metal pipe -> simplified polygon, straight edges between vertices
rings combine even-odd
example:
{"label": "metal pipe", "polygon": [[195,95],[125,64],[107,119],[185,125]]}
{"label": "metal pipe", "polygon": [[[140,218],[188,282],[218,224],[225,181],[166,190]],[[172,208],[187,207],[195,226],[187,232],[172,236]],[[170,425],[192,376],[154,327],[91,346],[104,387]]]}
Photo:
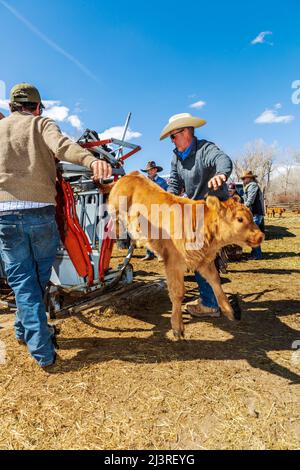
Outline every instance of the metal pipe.
{"label": "metal pipe", "polygon": [[[129,124],[131,117],[132,113],[130,111],[127,116],[127,117],[124,128],[123,135],[121,140],[124,141],[125,139],[126,134],[129,126]],[[116,155],[117,160],[118,160],[120,155],[122,156],[123,154],[123,146],[121,146],[118,150],[118,151]]]}

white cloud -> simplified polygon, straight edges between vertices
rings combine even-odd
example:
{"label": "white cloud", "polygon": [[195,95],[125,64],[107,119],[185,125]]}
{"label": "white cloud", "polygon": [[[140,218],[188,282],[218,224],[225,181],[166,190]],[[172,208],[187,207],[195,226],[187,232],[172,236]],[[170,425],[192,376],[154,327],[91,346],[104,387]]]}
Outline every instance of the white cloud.
{"label": "white cloud", "polygon": [[51,107],[55,106],[59,106],[61,103],[60,101],[50,100],[43,100],[43,105],[44,103],[45,109],[53,108]]}
{"label": "white cloud", "polygon": [[65,107],[67,106],[62,106],[54,105],[56,106],[49,107],[49,108],[45,110],[44,115],[46,117],[48,117],[56,121],[60,122],[64,122],[68,118],[69,112],[69,108]]}
{"label": "white cloud", "polygon": [[198,101],[190,105],[190,108],[200,109],[204,107],[206,104],[206,102],[204,101]]}
{"label": "white cloud", "polygon": [[9,100],[1,99],[0,100],[0,109],[9,110]]}
{"label": "white cloud", "polygon": [[74,114],[70,115],[69,113],[70,111],[68,107],[61,105],[61,102],[56,100],[48,100],[42,102],[45,106],[44,116],[48,117],[58,122],[69,123],[72,127],[78,131],[82,131],[83,127],[83,124],[80,119],[78,115]]}
{"label": "white cloud", "polygon": [[[83,124],[80,119],[78,115],[74,114],[70,115],[69,113],[70,111],[68,107],[61,105],[61,102],[57,100],[42,100],[45,107],[44,111],[43,116],[47,117],[59,122],[69,123],[72,127],[78,131],[82,131],[83,127]],[[9,100],[0,100],[0,109],[5,109],[3,110],[9,111]]]}
{"label": "white cloud", "polygon": [[80,119],[77,115],[72,115],[68,116],[67,120],[76,130],[81,131],[82,131],[83,127],[83,124]]}
{"label": "white cloud", "polygon": [[296,118],[292,115],[279,115],[279,114],[278,110],[282,107],[279,103],[275,105],[274,109],[266,109],[255,121],[256,124],[287,124],[293,121]]}
{"label": "white cloud", "polygon": [[272,46],[274,45],[273,43],[266,40],[266,36],[272,35],[274,34],[270,31],[264,31],[266,32],[262,32],[253,40],[251,42],[252,45],[261,44],[265,43]]}
{"label": "white cloud", "polygon": [[[103,140],[108,139],[113,137],[117,139],[122,139],[124,131],[124,126],[116,126],[108,129],[99,134],[99,138]],[[128,129],[125,138],[125,140],[129,140],[138,138],[142,136],[143,135],[139,132],[133,131],[129,128]]]}
{"label": "white cloud", "polygon": [[271,176],[272,181],[278,177],[285,176],[288,170],[291,170],[292,174],[294,175],[299,172],[299,166],[290,164],[283,164],[279,165],[276,165],[273,170]]}

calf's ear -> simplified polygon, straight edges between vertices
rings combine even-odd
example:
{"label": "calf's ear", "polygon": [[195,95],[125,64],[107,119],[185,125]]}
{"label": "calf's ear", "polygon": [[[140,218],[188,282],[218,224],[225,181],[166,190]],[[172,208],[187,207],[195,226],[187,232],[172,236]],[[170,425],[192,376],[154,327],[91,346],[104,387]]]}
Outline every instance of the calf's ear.
{"label": "calf's ear", "polygon": [[221,208],[221,204],[218,198],[214,196],[208,196],[206,200],[206,204],[208,208],[212,210],[219,211]]}

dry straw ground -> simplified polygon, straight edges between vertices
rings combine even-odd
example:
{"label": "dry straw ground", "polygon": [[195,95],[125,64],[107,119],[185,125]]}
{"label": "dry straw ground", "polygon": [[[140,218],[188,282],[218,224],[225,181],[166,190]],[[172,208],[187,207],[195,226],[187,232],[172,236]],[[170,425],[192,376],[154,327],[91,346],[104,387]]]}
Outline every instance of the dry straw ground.
{"label": "dry straw ground", "polygon": [[[0,339],[7,347],[7,360],[0,368],[0,449],[296,449],[300,447],[300,355],[293,354],[292,343],[300,339],[300,306],[299,302],[300,280],[300,217],[289,214],[281,220],[269,220],[268,230],[269,240],[264,244],[265,260],[232,263],[224,285],[226,292],[239,292],[244,317],[240,323],[230,324],[225,318],[197,321],[186,316],[186,341],[174,342],[170,334],[170,303],[166,292],[162,291],[143,299],[123,302],[110,307],[100,306],[59,321],[61,329],[59,359],[53,374],[47,374],[40,370],[28,355],[26,349],[15,342],[12,329],[0,329]],[[138,279],[156,279],[162,276],[163,266],[156,261],[147,264],[140,262],[144,251],[138,250],[133,262]],[[193,298],[197,291],[192,277],[187,276],[187,300]],[[10,324],[11,316],[2,312],[0,321]],[[118,251],[113,261],[118,262]]]}

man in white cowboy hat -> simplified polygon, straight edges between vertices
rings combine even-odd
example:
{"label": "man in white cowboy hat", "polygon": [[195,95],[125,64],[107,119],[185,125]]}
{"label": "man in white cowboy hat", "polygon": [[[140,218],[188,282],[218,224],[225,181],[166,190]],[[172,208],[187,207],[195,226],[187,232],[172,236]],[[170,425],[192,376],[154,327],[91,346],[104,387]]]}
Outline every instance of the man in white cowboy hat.
{"label": "man in white cowboy hat", "polygon": [[[169,192],[177,195],[181,194],[183,187],[185,188],[185,192],[189,198],[196,200],[204,199],[207,194],[216,196],[222,200],[228,199],[228,192],[226,183],[232,171],[232,162],[230,158],[214,144],[208,141],[197,139],[194,133],[195,128],[201,127],[207,124],[205,120],[195,117],[188,113],[183,113],[172,116],[160,135],[160,140],[170,137],[175,146],[174,153],[171,165],[171,171],[169,183]],[[211,287],[199,273],[195,273],[196,280],[198,284],[200,293],[200,298],[197,302],[193,302],[186,305],[186,309],[191,315],[200,317],[207,316],[216,317],[220,316],[220,312],[217,301]]]}
{"label": "man in white cowboy hat", "polygon": [[[251,211],[253,215],[254,222],[262,229],[264,218],[265,211],[264,210],[264,205],[263,194],[256,180],[257,176],[251,171],[246,171],[241,178],[243,182],[244,188],[244,203]],[[262,253],[261,246],[253,248],[250,256],[250,259],[258,260],[262,259]]]}
{"label": "man in white cowboy hat", "polygon": [[[156,165],[155,161],[149,161],[147,164],[145,169],[141,169],[142,172],[147,173],[149,179],[150,179],[157,184],[163,189],[166,191],[168,190],[168,184],[166,180],[158,175],[158,172],[164,171],[162,167]],[[151,250],[147,249],[146,254],[146,255],[143,259],[143,261],[150,261],[154,259],[155,255]]]}

